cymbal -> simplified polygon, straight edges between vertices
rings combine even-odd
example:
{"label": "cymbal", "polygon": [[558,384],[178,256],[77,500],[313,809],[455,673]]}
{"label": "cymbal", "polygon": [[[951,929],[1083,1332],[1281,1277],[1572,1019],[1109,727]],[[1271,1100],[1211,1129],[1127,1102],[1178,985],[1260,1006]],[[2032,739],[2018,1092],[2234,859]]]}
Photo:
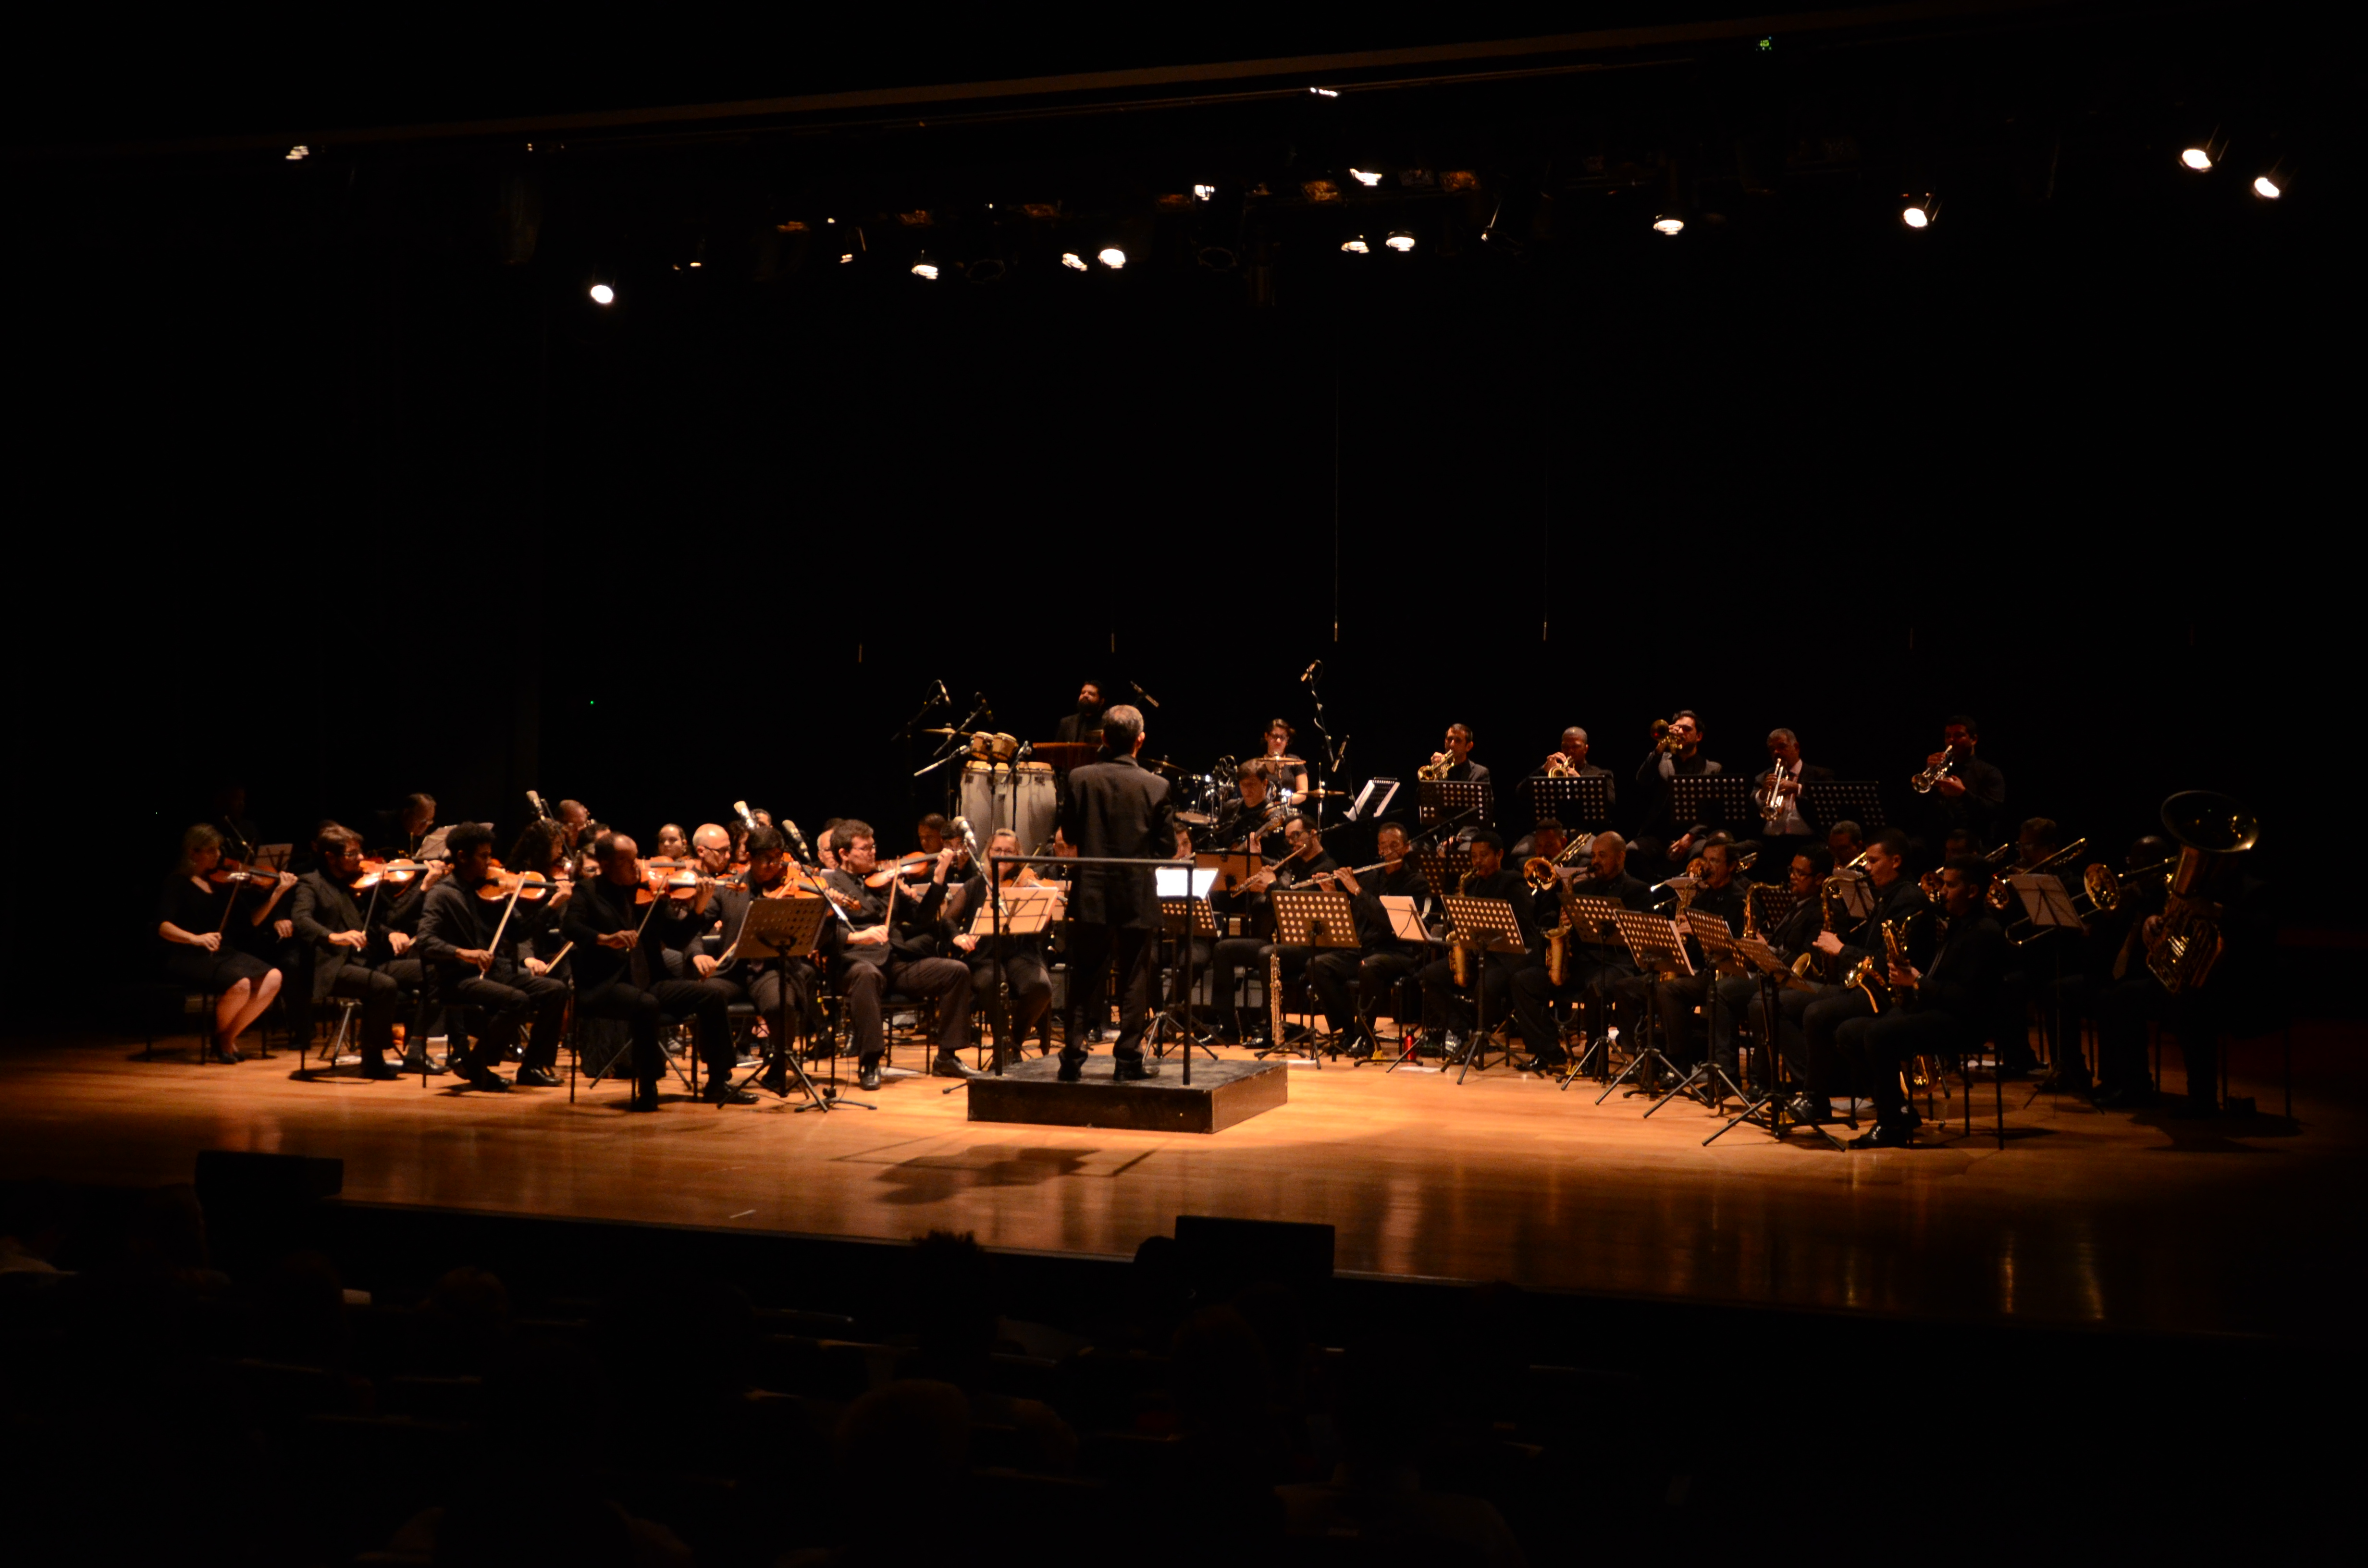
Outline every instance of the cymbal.
{"label": "cymbal", "polygon": [[942,735],[950,735],[962,734],[970,733],[949,727],[929,727],[917,732],[921,733]]}
{"label": "cymbal", "polygon": [[1175,821],[1191,826],[1211,825],[1214,820],[1210,814],[1198,812],[1179,812],[1175,814]]}

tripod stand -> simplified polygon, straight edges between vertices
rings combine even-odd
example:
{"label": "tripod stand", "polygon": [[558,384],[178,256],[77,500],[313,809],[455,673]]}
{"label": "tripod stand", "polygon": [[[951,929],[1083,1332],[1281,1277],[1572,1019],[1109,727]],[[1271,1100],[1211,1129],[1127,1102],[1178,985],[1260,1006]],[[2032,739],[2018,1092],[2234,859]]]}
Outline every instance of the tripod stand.
{"label": "tripod stand", "polygon": [[[1675,1067],[1653,1042],[1658,1012],[1658,986],[1662,979],[1673,975],[1691,975],[1692,966],[1679,937],[1675,921],[1621,908],[1614,913],[1617,926],[1645,981],[1646,998],[1645,1017],[1639,1046],[1626,1068],[1606,1085],[1597,1102],[1600,1106],[1620,1085],[1649,1069],[1656,1074],[1675,1073]],[[1629,1094],[1654,1092],[1641,1079]]]}
{"label": "tripod stand", "polygon": [[1741,973],[1743,960],[1723,917],[1688,910],[1684,923],[1705,953],[1704,996],[1706,1039],[1704,1058],[1645,1114],[1648,1117],[1681,1094],[1693,1093],[1699,1085],[1707,1106],[1715,1110],[1728,1096],[1748,1103],[1750,1096],[1720,1065],[1717,1059],[1717,980],[1724,974]]}
{"label": "tripod stand", "polygon": [[[783,964],[814,952],[826,902],[814,898],[756,899],[752,901],[733,948],[740,960],[772,960]],[[874,1109],[868,1102],[837,1099],[834,1052],[834,1082],[827,1092],[815,1085],[805,1070],[790,1028],[791,991],[786,966],[780,977],[779,1017],[771,1022],[772,1060],[753,1070],[743,1085],[758,1080],[782,1066],[809,1102],[793,1108],[795,1111],[828,1111],[842,1104]],[[789,1097],[786,1086],[780,1097]]]}

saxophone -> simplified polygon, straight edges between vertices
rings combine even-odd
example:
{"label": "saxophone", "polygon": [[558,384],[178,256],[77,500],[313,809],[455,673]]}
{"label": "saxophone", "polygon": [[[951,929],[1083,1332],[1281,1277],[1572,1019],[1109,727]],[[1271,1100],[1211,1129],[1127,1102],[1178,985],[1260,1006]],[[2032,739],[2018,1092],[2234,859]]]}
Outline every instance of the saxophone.
{"label": "saxophone", "polygon": [[1279,1048],[1283,1044],[1285,1036],[1283,996],[1281,957],[1279,952],[1270,949],[1268,956],[1267,992],[1269,999],[1270,1043]]}
{"label": "saxophone", "polygon": [[[1475,947],[1458,936],[1451,940],[1449,955],[1452,983],[1459,987],[1467,987],[1474,983]],[[1469,882],[1474,873],[1467,869],[1458,880],[1457,891],[1458,896],[1466,896]]]}

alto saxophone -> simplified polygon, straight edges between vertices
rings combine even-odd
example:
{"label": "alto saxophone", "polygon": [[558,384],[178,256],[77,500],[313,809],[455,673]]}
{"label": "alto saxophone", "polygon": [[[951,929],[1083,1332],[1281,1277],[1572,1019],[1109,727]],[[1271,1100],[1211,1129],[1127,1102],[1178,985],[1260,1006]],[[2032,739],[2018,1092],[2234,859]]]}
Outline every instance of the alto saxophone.
{"label": "alto saxophone", "polygon": [[[1474,958],[1476,949],[1459,934],[1451,940],[1449,958],[1452,983],[1459,987],[1469,987],[1474,981]],[[1458,879],[1457,891],[1459,896],[1467,896],[1468,884],[1474,873],[1467,870]]]}

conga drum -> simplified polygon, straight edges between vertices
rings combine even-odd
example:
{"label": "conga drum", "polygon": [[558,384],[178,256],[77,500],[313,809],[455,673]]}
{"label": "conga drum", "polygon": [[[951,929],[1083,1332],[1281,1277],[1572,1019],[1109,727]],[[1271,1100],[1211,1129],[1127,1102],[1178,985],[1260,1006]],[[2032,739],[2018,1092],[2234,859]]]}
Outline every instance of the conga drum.
{"label": "conga drum", "polygon": [[1017,763],[1013,775],[1013,825],[1025,853],[1033,853],[1051,838],[1057,822],[1058,806],[1053,767],[1048,763],[1030,761]]}
{"label": "conga drum", "polygon": [[964,764],[959,788],[960,813],[970,822],[983,849],[995,828],[1014,826],[1012,808],[1012,775],[1006,767],[973,759]]}

